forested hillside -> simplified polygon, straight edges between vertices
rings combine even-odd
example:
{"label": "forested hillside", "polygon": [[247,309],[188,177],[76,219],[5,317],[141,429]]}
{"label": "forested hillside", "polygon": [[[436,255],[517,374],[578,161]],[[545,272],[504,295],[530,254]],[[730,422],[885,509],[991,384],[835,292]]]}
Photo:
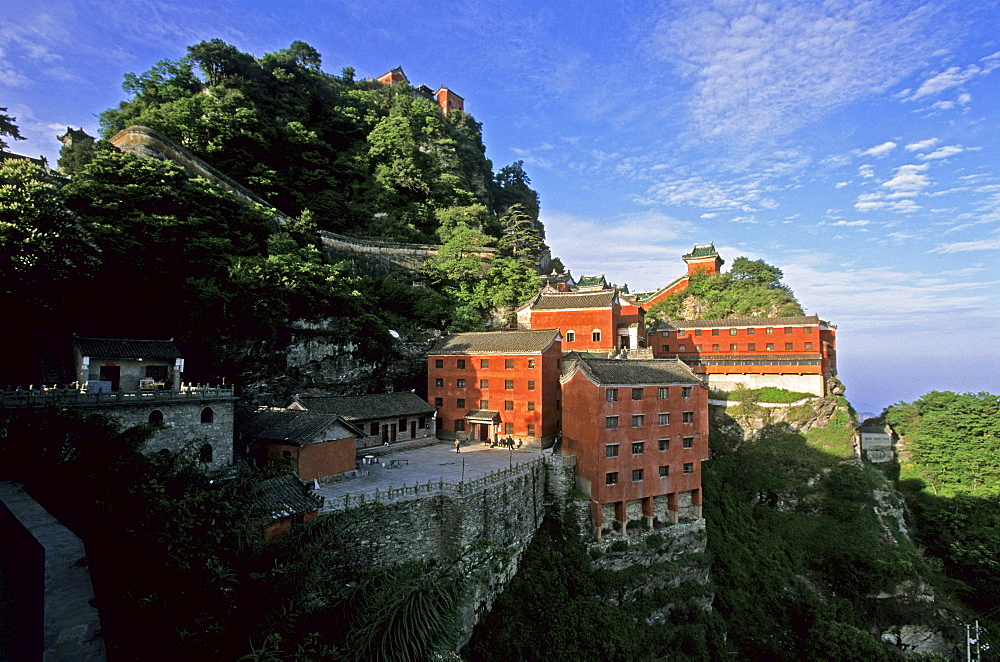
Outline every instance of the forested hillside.
{"label": "forested hillside", "polygon": [[[198,381],[252,381],[281,373],[292,322],[303,320],[341,342],[372,377],[354,389],[390,389],[400,377],[383,371],[399,354],[389,331],[419,334],[429,329],[474,330],[504,319],[515,306],[536,291],[538,258],[547,252],[538,216],[539,200],[519,162],[493,173],[476,120],[460,110],[446,114],[423,94],[404,83],[389,86],[370,80],[357,81],[348,67],[339,76],[322,72],[320,54],[304,43],[257,58],[216,40],[191,46],[183,59],[162,61],[146,73],[125,75],[124,89],[131,97],[101,116],[105,138],[128,125],[143,124],[163,133],[297,220],[274,228],[268,211],[243,207],[204,180],[190,179],[178,165],[120,153],[106,142],[77,142],[61,150],[60,166],[70,179],[53,176],[23,161],[0,165],[0,238],[7,247],[1,305],[20,324],[0,329],[3,341],[24,351],[0,369],[0,380],[10,385],[73,379],[64,372],[72,334],[118,337],[176,338],[188,360],[188,378]],[[319,230],[396,240],[445,244],[420,275],[374,278],[356,274],[347,263],[330,262],[320,248]],[[471,254],[483,246],[497,249],[497,257],[487,266]],[[6,135],[16,137],[16,120],[10,117]]]}
{"label": "forested hillside", "polygon": [[804,314],[791,289],[782,282],[783,271],[760,260],[750,260],[744,257],[735,258],[731,271],[715,274],[699,271],[691,275],[688,286],[685,290],[673,294],[651,307],[648,312],[651,320],[660,316],[670,319],[714,319],[723,318],[799,316]]}

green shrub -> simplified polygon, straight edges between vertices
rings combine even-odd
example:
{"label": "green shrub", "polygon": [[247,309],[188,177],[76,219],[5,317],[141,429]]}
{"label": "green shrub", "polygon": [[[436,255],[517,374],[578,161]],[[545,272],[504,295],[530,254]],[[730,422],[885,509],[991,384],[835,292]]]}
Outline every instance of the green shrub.
{"label": "green shrub", "polygon": [[629,546],[627,542],[623,540],[617,540],[609,544],[608,551],[612,553],[620,553],[628,551]]}
{"label": "green shrub", "polygon": [[655,533],[648,536],[645,540],[645,544],[649,547],[653,549],[658,549],[664,542],[666,537],[659,533]]}

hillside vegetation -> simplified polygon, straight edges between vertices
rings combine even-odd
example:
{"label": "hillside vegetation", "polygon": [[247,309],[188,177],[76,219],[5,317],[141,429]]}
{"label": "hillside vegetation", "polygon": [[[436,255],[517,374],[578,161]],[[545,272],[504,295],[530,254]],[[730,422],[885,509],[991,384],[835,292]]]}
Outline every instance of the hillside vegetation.
{"label": "hillside vegetation", "polygon": [[684,320],[730,318],[800,316],[804,314],[791,289],[782,283],[783,271],[760,260],[752,261],[744,257],[734,259],[731,271],[711,275],[700,270],[690,276],[689,285],[685,290],[672,294],[649,309],[649,319],[663,318]]}
{"label": "hillside vegetation", "polygon": [[[54,178],[26,161],[0,164],[0,241],[10,248],[2,257],[6,279],[0,290],[0,304],[17,323],[0,329],[0,340],[23,351],[0,368],[3,384],[37,384],[43,379],[73,379],[58,367],[68,358],[72,334],[112,337],[176,338],[188,361],[187,377],[196,381],[261,381],[285,369],[283,352],[296,319],[322,324],[373,377],[364,390],[392,388],[400,378],[386,371],[401,358],[388,329],[417,337],[428,329],[477,330],[506,315],[536,290],[539,259],[546,251],[537,195],[519,162],[494,171],[485,156],[479,124],[469,114],[455,110],[446,117],[436,105],[408,86],[355,80],[349,68],[337,76],[322,72],[320,55],[303,42],[258,59],[216,40],[193,45],[183,59],[160,62],[147,73],[124,76],[129,99],[102,115],[105,137],[130,124],[144,124],[168,136],[294,217],[294,222],[274,228],[269,211],[246,207],[172,163],[123,154],[102,141],[64,146],[60,163],[71,179]],[[445,246],[421,274],[374,278],[355,273],[347,262],[331,262],[321,250],[320,229],[393,240],[441,243]],[[496,248],[496,258],[487,266],[474,255],[483,248]],[[14,138],[17,128],[12,119],[3,134]]]}

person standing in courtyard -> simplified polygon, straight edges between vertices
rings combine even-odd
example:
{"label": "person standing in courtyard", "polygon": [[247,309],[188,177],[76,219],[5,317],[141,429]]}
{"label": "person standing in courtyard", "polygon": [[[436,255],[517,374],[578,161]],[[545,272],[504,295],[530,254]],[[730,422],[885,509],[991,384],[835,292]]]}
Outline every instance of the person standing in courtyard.
{"label": "person standing in courtyard", "polygon": [[460,450],[461,440],[456,438],[455,443],[455,449],[456,453],[460,453]]}

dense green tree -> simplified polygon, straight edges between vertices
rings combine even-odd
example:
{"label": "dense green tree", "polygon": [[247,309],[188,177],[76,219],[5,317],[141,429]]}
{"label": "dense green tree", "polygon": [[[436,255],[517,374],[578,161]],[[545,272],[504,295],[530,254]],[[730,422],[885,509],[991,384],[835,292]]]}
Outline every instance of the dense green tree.
{"label": "dense green tree", "polygon": [[[0,112],[0,149],[6,150],[9,146],[3,137],[6,136],[14,140],[22,140],[26,139],[21,134],[17,125],[15,124],[16,118],[9,115],[4,112]],[[7,107],[0,107],[0,111],[7,111]]]}
{"label": "dense green tree", "polygon": [[539,255],[546,248],[537,223],[530,215],[522,204],[518,203],[511,206],[508,211],[500,220],[503,233],[498,244],[501,253],[510,256],[519,261],[537,269]]}

